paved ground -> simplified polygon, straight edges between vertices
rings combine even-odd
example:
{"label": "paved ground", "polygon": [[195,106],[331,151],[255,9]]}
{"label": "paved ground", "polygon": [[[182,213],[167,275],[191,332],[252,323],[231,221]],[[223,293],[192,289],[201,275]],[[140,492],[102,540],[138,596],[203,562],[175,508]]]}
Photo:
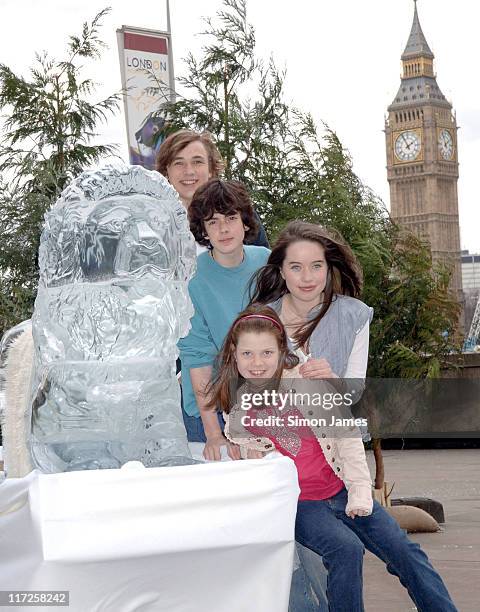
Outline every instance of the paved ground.
{"label": "paved ground", "polygon": [[[446,521],[442,532],[431,534],[410,534],[412,539],[420,543],[443,578],[460,612],[480,612],[480,449],[444,450],[423,450],[384,451],[387,481],[396,483],[392,497],[409,496],[429,497],[442,503],[444,508]],[[416,609],[398,580],[387,572],[383,563],[367,552],[364,572],[365,576],[364,593],[366,612],[404,612]],[[369,465],[374,466],[373,458],[369,452]]]}

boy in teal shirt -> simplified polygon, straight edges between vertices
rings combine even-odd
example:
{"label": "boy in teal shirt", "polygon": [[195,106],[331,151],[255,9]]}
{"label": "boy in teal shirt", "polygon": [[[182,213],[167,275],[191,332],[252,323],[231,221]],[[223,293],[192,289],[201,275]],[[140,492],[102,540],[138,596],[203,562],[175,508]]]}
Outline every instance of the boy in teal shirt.
{"label": "boy in teal shirt", "polygon": [[254,237],[258,229],[249,195],[244,185],[237,182],[214,179],[199,189],[195,194],[188,210],[191,230],[197,242],[208,247],[208,251],[198,257],[196,274],[189,284],[189,291],[195,311],[191,321],[191,329],[188,335],[179,342],[182,376],[183,407],[186,414],[185,421],[190,441],[206,441],[204,453],[206,459],[220,459],[220,446],[226,446],[231,458],[239,458],[238,448],[229,444],[224,436],[216,414],[205,407],[204,391],[212,376],[213,364],[232,322],[249,302],[248,289],[249,282],[254,273],[267,262],[269,250],[263,247],[244,245],[244,241]]}

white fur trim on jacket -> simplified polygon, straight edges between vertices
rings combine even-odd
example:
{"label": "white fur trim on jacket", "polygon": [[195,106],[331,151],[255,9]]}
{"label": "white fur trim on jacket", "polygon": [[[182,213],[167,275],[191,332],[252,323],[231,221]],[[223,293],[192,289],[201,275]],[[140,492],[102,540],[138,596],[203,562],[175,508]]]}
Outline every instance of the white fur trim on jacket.
{"label": "white fur trim on jacket", "polygon": [[7,477],[12,478],[21,478],[28,474],[33,468],[28,444],[30,423],[29,396],[33,357],[33,339],[30,325],[14,340],[8,352],[5,370],[5,407],[2,422],[2,429],[4,464]]}

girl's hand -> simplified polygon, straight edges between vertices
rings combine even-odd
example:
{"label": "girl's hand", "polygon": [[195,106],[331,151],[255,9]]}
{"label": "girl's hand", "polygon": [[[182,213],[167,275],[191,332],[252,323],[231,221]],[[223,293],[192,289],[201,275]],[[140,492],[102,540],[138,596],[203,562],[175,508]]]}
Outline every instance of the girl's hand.
{"label": "girl's hand", "polygon": [[347,516],[348,516],[353,519],[357,516],[366,517],[364,516],[368,516],[372,513],[370,511],[360,508],[353,508],[346,512]]}
{"label": "girl's hand", "polygon": [[299,372],[304,379],[325,379],[338,378],[338,376],[333,372],[329,363],[325,358],[310,358],[299,367]]}
{"label": "girl's hand", "polygon": [[240,460],[241,458],[239,446],[234,444],[227,440],[223,434],[215,434],[215,435],[208,437],[203,452],[204,459],[211,461],[221,461],[221,447],[226,445],[228,456],[233,460]]}
{"label": "girl's hand", "polygon": [[251,449],[247,449],[246,458],[247,459],[260,459],[264,457],[266,453],[262,451]]}

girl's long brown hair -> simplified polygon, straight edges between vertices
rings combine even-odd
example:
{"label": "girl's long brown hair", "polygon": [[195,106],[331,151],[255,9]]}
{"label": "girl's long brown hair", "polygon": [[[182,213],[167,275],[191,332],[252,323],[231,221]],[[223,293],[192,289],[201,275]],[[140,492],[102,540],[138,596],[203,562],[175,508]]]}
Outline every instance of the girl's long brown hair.
{"label": "girl's long brown hair", "polygon": [[[239,314],[233,323],[224,341],[218,357],[215,369],[217,373],[207,388],[207,393],[209,397],[208,408],[223,410],[228,413],[236,401],[236,392],[242,379],[239,374],[235,357],[235,351],[240,335],[245,332],[253,332],[257,333],[268,332],[273,334],[278,344],[280,355],[278,367],[273,380],[279,380],[284,369],[291,369],[297,365],[299,361],[298,357],[289,350],[286,332],[277,314],[269,307],[259,304],[252,304]],[[274,319],[276,323],[268,319]],[[260,317],[270,317],[265,319]]]}
{"label": "girl's long brown hair", "polygon": [[362,288],[363,280],[361,268],[351,249],[337,232],[323,228],[322,226],[301,221],[291,221],[279,235],[273,247],[266,265],[259,270],[251,280],[250,287],[251,302],[266,304],[273,302],[288,293],[285,281],[281,275],[281,269],[286,256],[286,250],[293,243],[303,241],[318,243],[324,250],[328,271],[322,306],[314,318],[301,326],[293,336],[297,346],[305,346],[313,331],[329,308],[336,294],[358,297]]}

